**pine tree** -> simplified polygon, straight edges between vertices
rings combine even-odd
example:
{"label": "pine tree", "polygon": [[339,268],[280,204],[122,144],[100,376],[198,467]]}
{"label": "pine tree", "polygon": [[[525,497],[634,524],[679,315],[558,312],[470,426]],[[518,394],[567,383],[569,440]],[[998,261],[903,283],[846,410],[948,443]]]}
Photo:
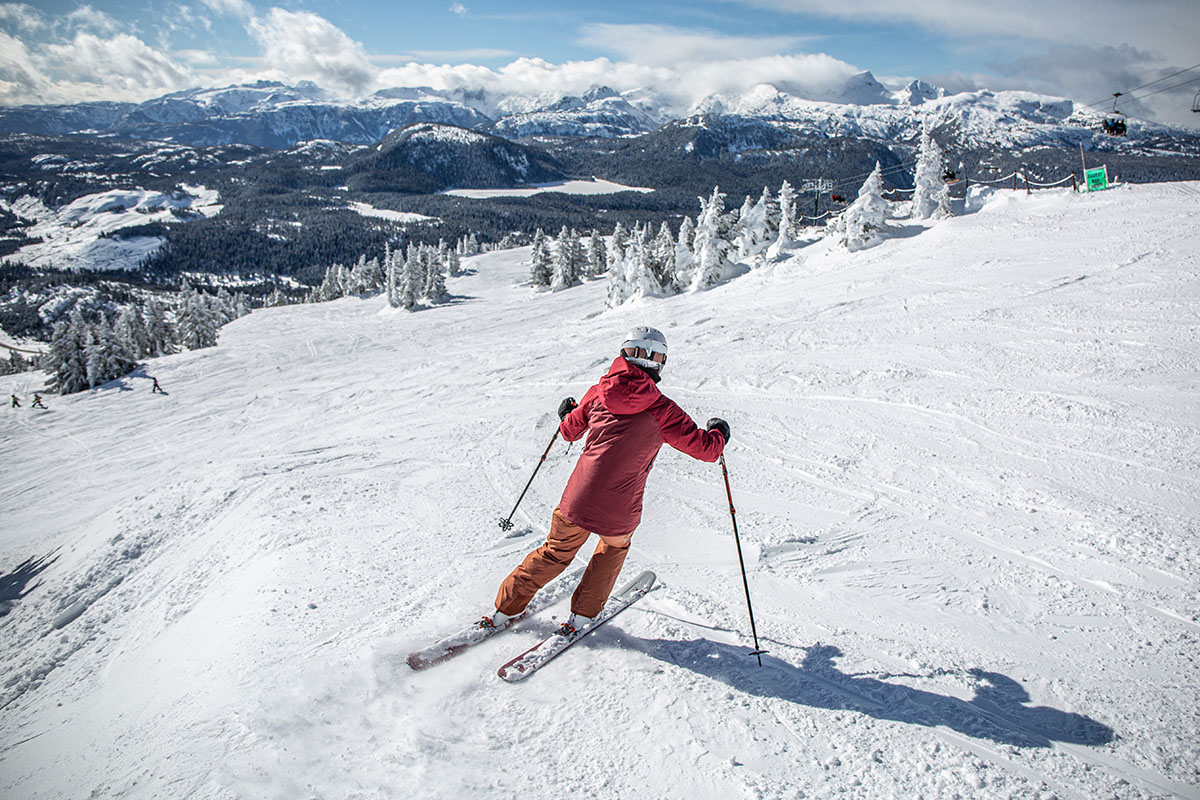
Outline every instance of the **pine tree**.
{"label": "pine tree", "polygon": [[135,306],[129,306],[120,311],[115,328],[115,332],[118,338],[124,343],[135,359],[141,358],[149,355],[151,350],[149,338],[146,329],[146,324],[139,309]]}
{"label": "pine tree", "polygon": [[715,285],[725,278],[728,261],[729,243],[725,237],[728,223],[724,218],[724,194],[716,186],[708,200],[700,197],[701,211],[697,221],[695,246],[696,260],[696,276],[693,288],[705,289]]}
{"label": "pine tree", "polygon": [[97,327],[89,330],[85,345],[87,378],[89,387],[95,387],[128,374],[136,367],[136,360],[125,341],[117,335],[114,327],[107,319]]}
{"label": "pine tree", "polygon": [[530,266],[531,284],[535,287],[550,287],[553,277],[552,260],[545,234],[542,229],[538,228],[535,233],[532,245]]}
{"label": "pine tree", "polygon": [[451,249],[447,252],[445,261],[447,272],[450,277],[456,277],[460,275],[462,271],[461,266],[461,256],[457,249]]}
{"label": "pine tree", "polygon": [[948,185],[943,177],[946,171],[946,160],[940,147],[931,135],[926,124],[922,129],[918,159],[914,176],[914,192],[912,201],[911,218],[919,220],[928,219],[941,219],[952,215]]}
{"label": "pine tree", "polygon": [[588,249],[588,262],[586,272],[588,278],[598,278],[608,272],[608,262],[607,249],[603,238],[596,229],[592,228]]}
{"label": "pine tree", "polygon": [[443,255],[432,247],[424,248],[425,254],[424,258],[426,278],[423,294],[424,299],[432,303],[440,303],[445,299],[447,292],[445,280]]}
{"label": "pine tree", "polygon": [[552,280],[552,287],[556,291],[578,285],[586,260],[586,256],[577,231],[568,228],[564,225],[557,240],[554,257],[554,268]]}
{"label": "pine tree", "polygon": [[695,237],[695,224],[690,217],[685,216],[681,224],[678,238],[676,243],[674,268],[676,291],[683,291],[690,287],[694,281],[695,265],[695,254],[693,249]]}
{"label": "pine tree", "polygon": [[610,265],[609,269],[606,302],[607,308],[613,308],[624,303],[630,296],[630,287],[627,278],[627,268],[625,250],[618,250],[614,247],[610,252]]}
{"label": "pine tree", "polygon": [[81,391],[89,388],[87,377],[87,358],[85,347],[89,328],[77,306],[65,320],[55,324],[49,350],[40,363],[41,368],[51,374],[47,387],[59,394],[68,394]]}
{"label": "pine tree", "polygon": [[623,224],[617,221],[612,235],[610,245],[608,249],[608,258],[610,270],[617,264],[624,261],[625,257],[625,249],[628,243],[629,235]]}
{"label": "pine tree", "polygon": [[145,304],[145,326],[147,342],[147,348],[143,356],[156,357],[175,352],[174,342],[175,338],[173,327],[167,317],[166,311],[161,301],[156,297],[150,297]]}
{"label": "pine tree", "polygon": [[177,313],[176,324],[179,343],[188,350],[193,350],[215,346],[217,342],[220,320],[210,305],[205,295],[194,290],[189,293],[185,293]]}
{"label": "pine tree", "polygon": [[848,250],[855,251],[871,246],[879,241],[881,232],[885,229],[889,203],[882,197],[883,188],[880,163],[878,163],[859,191],[857,198],[832,225],[832,229],[839,235],[839,240]]}
{"label": "pine tree", "polygon": [[390,307],[395,308],[400,307],[400,284],[403,268],[402,264],[398,263],[399,255],[397,251],[392,251],[389,246],[386,251],[385,259],[386,265],[386,285],[387,299]]}
{"label": "pine tree", "polygon": [[411,310],[417,307],[426,279],[418,247],[410,243],[408,247],[399,288],[399,301],[400,307]]}
{"label": "pine tree", "polygon": [[668,224],[664,221],[661,225],[657,234],[652,241],[647,254],[647,258],[652,274],[660,292],[664,294],[674,294],[678,292],[678,286],[675,269],[675,258],[676,244]]}
{"label": "pine tree", "polygon": [[794,190],[789,183],[785,180],[781,186],[779,197],[779,217],[777,225],[778,235],[776,242],[776,249],[790,246],[796,239],[798,235],[798,226],[796,216],[796,198]]}

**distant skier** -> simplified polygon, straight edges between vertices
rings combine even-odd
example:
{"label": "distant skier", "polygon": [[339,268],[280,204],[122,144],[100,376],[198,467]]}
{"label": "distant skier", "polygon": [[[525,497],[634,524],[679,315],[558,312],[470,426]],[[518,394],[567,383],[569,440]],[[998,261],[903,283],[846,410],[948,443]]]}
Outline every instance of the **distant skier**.
{"label": "distant skier", "polygon": [[153,382],[152,393],[166,393],[161,387],[156,377],[152,377]]}
{"label": "distant skier", "polygon": [[43,403],[40,394],[35,393],[31,408],[37,408],[46,409],[46,407]]}
{"label": "distant skier", "polygon": [[571,615],[560,631],[568,635],[591,621],[603,609],[626,557],[633,533],[640,521],[645,481],[663,442],[695,458],[712,463],[718,459],[730,437],[729,426],[722,419],[712,418],[702,432],[685,412],[656,388],[668,353],[665,336],[654,328],[639,326],[626,336],[607,374],[586,392],[578,406],[572,397],[563,400],[559,408],[561,435],[568,441],[575,441],[588,431],[586,443],[555,511],[545,544],[531,552],[501,585],[496,600],[496,612],[480,619],[479,628],[503,627],[511,617],[519,615],[541,587],[565,570],[592,532],[601,539],[571,599]]}
{"label": "distant skier", "polygon": [[17,408],[22,407],[16,395],[11,393],[11,408]]}

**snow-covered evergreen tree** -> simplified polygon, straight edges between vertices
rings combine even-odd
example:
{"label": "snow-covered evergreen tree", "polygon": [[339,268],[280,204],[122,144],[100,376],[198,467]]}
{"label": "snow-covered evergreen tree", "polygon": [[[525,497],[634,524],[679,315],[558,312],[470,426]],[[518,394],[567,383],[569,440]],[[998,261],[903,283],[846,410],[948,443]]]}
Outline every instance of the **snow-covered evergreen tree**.
{"label": "snow-covered evergreen tree", "polygon": [[681,223],[678,238],[676,242],[674,268],[676,291],[683,291],[690,287],[694,281],[695,265],[695,255],[693,247],[695,236],[695,224],[690,217],[685,216]]}
{"label": "snow-covered evergreen tree", "polygon": [[610,268],[609,266],[606,306],[612,309],[625,302],[630,297],[630,288],[627,278],[627,268],[626,259],[623,253],[627,251],[614,248],[609,251]]}
{"label": "snow-covered evergreen tree", "polygon": [[552,288],[556,291],[578,285],[586,262],[586,254],[583,248],[577,231],[564,225],[556,242],[552,283]]}
{"label": "snow-covered evergreen tree", "polygon": [[143,316],[137,306],[127,306],[120,311],[115,324],[115,334],[124,344],[135,359],[142,358],[148,354],[150,347]]}
{"label": "snow-covered evergreen tree", "polygon": [[460,275],[462,271],[461,262],[461,254],[455,249],[451,249],[447,251],[445,264],[449,277],[456,277]]}
{"label": "snow-covered evergreen tree", "polygon": [[729,264],[728,255],[730,244],[726,238],[728,222],[725,218],[724,194],[720,192],[718,187],[714,187],[713,193],[708,199],[700,198],[701,210],[697,220],[694,246],[696,257],[696,276],[691,288],[702,289],[711,287],[725,278]]}
{"label": "snow-covered evergreen tree", "polygon": [[535,287],[549,287],[553,279],[553,267],[552,258],[544,231],[539,227],[534,234],[531,253],[530,268],[531,284]]}
{"label": "snow-covered evergreen tree", "polygon": [[87,372],[87,357],[85,349],[89,328],[80,311],[76,306],[66,319],[55,324],[49,349],[41,361],[40,367],[51,375],[47,388],[60,394],[68,394],[85,390],[89,387]]}
{"label": "snow-covered evergreen tree", "polygon": [[652,241],[646,257],[652,274],[661,292],[668,295],[678,293],[679,287],[676,275],[676,243],[668,224],[664,221],[661,225],[658,232]]}
{"label": "snow-covered evergreen tree", "polygon": [[[89,330],[84,347],[86,358],[87,381],[90,387],[94,387],[128,374],[136,367],[137,359],[130,350],[127,342],[117,335],[113,325],[106,319],[98,326]],[[211,308],[209,314],[218,314],[217,308]]]}
{"label": "snow-covered evergreen tree", "polygon": [[594,227],[591,232],[588,248],[588,261],[585,273],[586,277],[594,279],[600,277],[608,271],[608,263],[607,248],[603,238]]}
{"label": "snow-covered evergreen tree", "polygon": [[157,357],[175,352],[175,332],[162,302],[156,297],[151,297],[146,301],[144,314],[147,345],[143,356],[150,357]]}
{"label": "snow-covered evergreen tree", "polygon": [[400,307],[410,310],[416,308],[425,285],[426,277],[418,246],[410,243],[408,247],[400,282],[398,295]]}
{"label": "snow-covered evergreen tree", "polygon": [[889,207],[887,201],[882,197],[883,187],[880,163],[878,163],[859,191],[857,199],[835,221],[831,227],[838,234],[840,243],[852,251],[867,248],[878,242],[885,227]]}
{"label": "snow-covered evergreen tree", "polygon": [[738,256],[743,259],[755,257],[777,237],[769,237],[769,224],[768,217],[770,193],[766,187],[758,201],[752,203],[751,198],[747,197],[739,218],[739,235],[737,243]]}
{"label": "snow-covered evergreen tree", "polygon": [[778,235],[776,242],[776,249],[790,246],[798,236],[798,226],[796,206],[796,195],[791,185],[785,180],[781,186],[779,197],[779,218],[777,224]]}
{"label": "snow-covered evergreen tree", "polygon": [[950,200],[949,187],[943,177],[946,171],[946,161],[942,150],[925,125],[923,126],[917,163],[914,176],[914,192],[912,201],[911,218],[919,220],[928,219],[941,219],[952,215]]}
{"label": "snow-covered evergreen tree", "polygon": [[426,280],[423,293],[423,298],[431,303],[441,303],[445,298],[447,293],[443,260],[439,251],[431,247],[424,247]]}
{"label": "snow-covered evergreen tree", "polygon": [[184,294],[176,316],[176,331],[180,345],[189,350],[194,350],[217,345],[218,332],[221,322],[219,315],[211,306],[206,295],[194,290]]}
{"label": "snow-covered evergreen tree", "polygon": [[385,254],[386,270],[386,293],[389,306],[393,308],[400,308],[400,286],[403,270],[403,266],[399,256],[399,251],[390,250],[390,245]]}
{"label": "snow-covered evergreen tree", "polygon": [[608,249],[608,261],[610,270],[615,268],[617,264],[623,262],[625,258],[625,249],[628,243],[629,235],[627,230],[622,223],[617,222],[614,229]]}

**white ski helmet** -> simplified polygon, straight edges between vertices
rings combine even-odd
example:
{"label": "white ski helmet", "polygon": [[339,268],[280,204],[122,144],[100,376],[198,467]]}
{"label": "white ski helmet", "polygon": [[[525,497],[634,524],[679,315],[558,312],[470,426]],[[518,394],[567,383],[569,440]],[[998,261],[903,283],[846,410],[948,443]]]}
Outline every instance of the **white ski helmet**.
{"label": "white ski helmet", "polygon": [[[664,334],[655,328],[646,326],[637,326],[627,333],[621,345],[621,353],[629,362],[657,372],[665,365],[667,357],[667,343]],[[626,355],[626,350],[633,350],[634,354]]]}

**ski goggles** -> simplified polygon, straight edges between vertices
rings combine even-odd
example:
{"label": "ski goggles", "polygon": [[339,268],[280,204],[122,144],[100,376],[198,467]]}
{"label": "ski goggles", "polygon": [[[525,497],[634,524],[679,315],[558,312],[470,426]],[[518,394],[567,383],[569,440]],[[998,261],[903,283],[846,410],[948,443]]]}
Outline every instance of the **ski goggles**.
{"label": "ski goggles", "polygon": [[661,343],[650,340],[639,340],[637,341],[627,342],[624,351],[631,357],[649,360],[660,365],[664,365],[667,358],[667,354],[664,349],[655,349],[663,347]]}

